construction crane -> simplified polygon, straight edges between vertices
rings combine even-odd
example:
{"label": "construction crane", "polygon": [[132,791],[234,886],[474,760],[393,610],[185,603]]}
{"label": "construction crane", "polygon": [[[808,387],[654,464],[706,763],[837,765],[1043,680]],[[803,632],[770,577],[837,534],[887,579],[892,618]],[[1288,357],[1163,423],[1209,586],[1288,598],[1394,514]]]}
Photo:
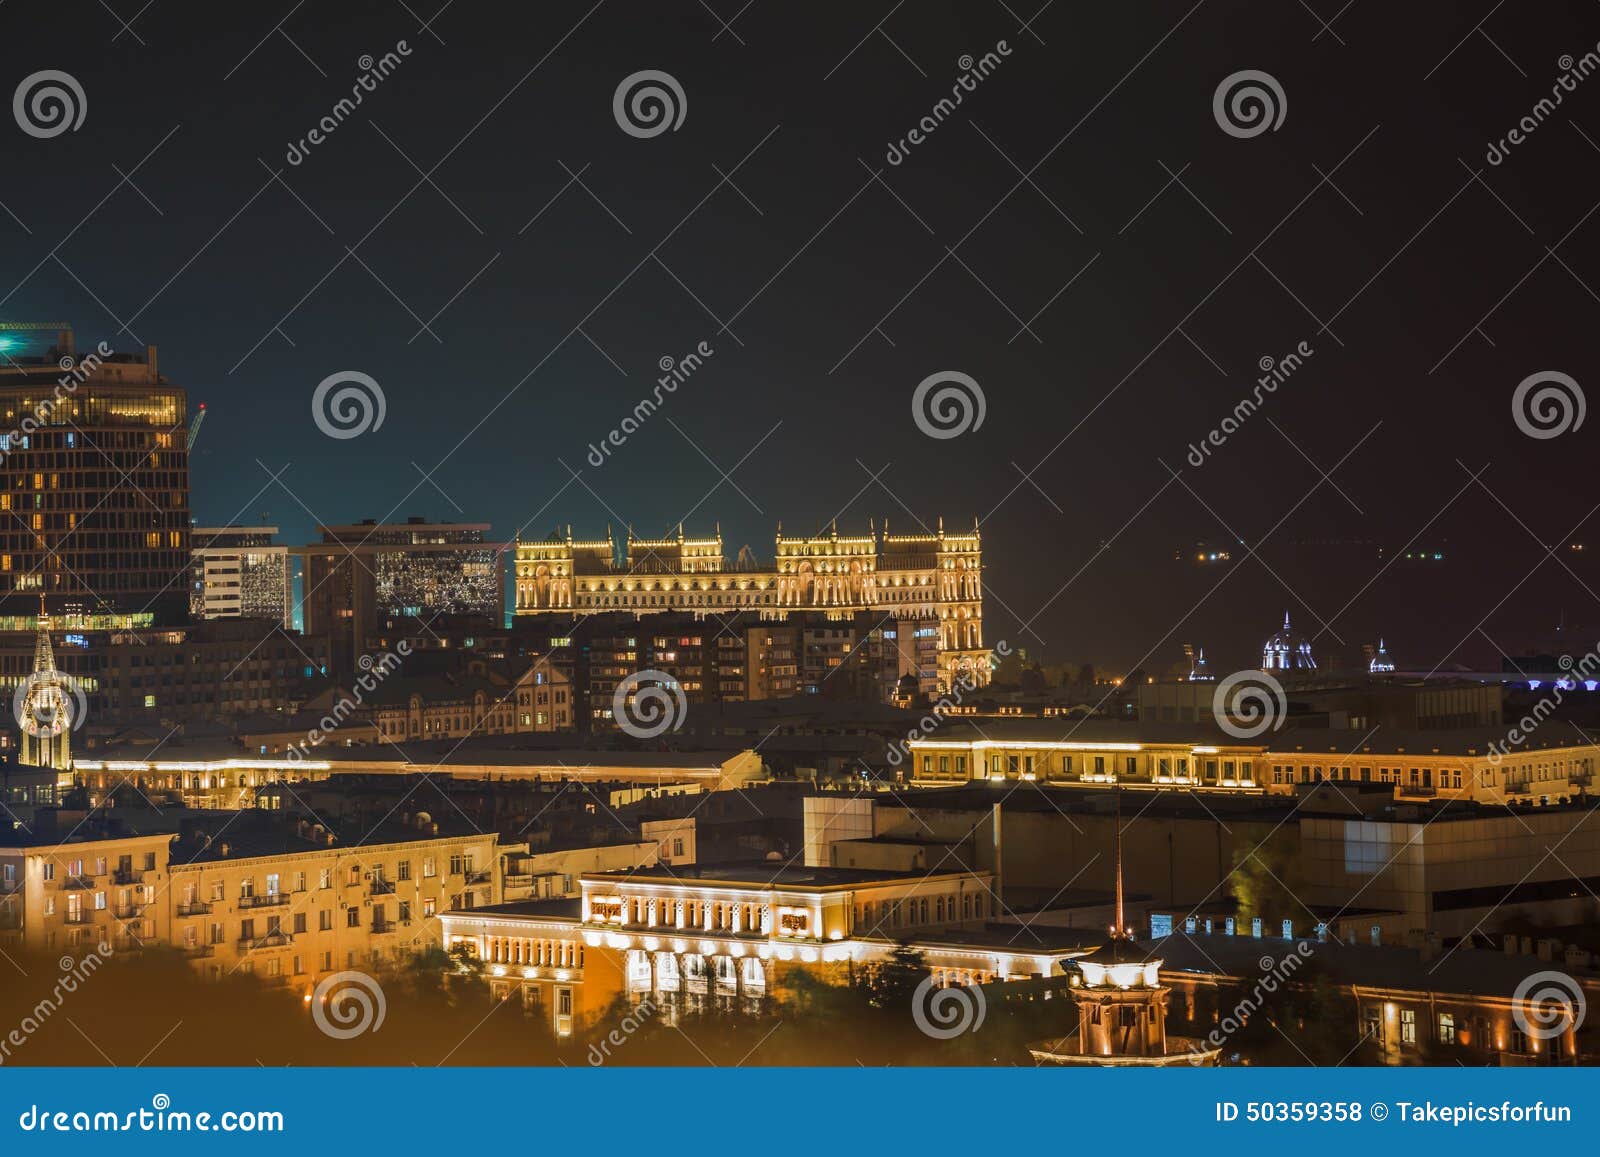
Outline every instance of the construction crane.
{"label": "construction crane", "polygon": [[206,415],[206,407],[205,403],[200,403],[188,429],[187,440],[187,448],[192,452],[199,431]]}

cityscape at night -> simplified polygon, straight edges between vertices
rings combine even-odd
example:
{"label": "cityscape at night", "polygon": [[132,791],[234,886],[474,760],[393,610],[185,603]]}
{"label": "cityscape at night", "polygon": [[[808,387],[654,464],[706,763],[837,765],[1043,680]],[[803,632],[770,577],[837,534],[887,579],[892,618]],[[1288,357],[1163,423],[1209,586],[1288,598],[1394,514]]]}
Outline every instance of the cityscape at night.
{"label": "cityscape at night", "polygon": [[[14,0],[0,8],[13,94],[0,199],[0,801],[0,1127],[52,1148],[73,1133],[258,1135],[428,1145],[524,1136],[528,1073],[557,1144],[692,1089],[732,1103],[840,1100],[840,1134],[952,1153],[994,1141],[976,1097],[1062,1096],[1094,1143],[1127,1136],[1095,1103],[1152,1105],[1138,1125],[1285,1138],[1328,1153],[1418,1125],[1483,1148],[1531,1131],[1575,1143],[1600,1051],[1600,501],[1589,503],[1600,223],[1600,7],[1571,0],[1518,9],[1496,3],[973,0],[808,7],[763,0],[275,3]],[[816,1146],[812,1131],[778,1129],[782,1153]],[[359,1098],[405,1107],[368,1122]]]}

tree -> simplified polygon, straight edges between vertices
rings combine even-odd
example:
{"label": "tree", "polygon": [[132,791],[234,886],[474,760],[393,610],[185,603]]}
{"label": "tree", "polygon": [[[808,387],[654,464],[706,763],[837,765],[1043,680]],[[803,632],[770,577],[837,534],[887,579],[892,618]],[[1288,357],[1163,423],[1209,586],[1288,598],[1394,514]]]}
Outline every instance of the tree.
{"label": "tree", "polygon": [[1303,885],[1303,874],[1299,863],[1298,830],[1287,826],[1278,829],[1257,847],[1235,850],[1233,869],[1229,877],[1230,887],[1241,921],[1259,916],[1267,927],[1278,927],[1284,919],[1303,921],[1307,911],[1296,895]]}

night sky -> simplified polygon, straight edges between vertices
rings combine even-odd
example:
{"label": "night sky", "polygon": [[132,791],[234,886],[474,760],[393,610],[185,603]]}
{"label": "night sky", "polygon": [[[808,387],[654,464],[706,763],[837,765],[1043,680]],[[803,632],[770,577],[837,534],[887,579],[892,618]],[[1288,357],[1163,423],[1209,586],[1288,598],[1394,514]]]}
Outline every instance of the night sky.
{"label": "night sky", "polygon": [[[579,535],[712,529],[770,559],[774,528],[864,530],[870,516],[898,531],[983,520],[988,636],[1051,660],[1167,669],[1187,641],[1205,645],[1219,671],[1250,662],[1287,607],[1329,659],[1384,634],[1403,668],[1491,665],[1548,639],[1563,616],[1577,652],[1594,644],[1600,569],[1553,545],[1584,539],[1595,554],[1594,418],[1553,439],[1526,436],[1512,418],[1512,393],[1530,374],[1557,370],[1594,389],[1600,297],[1600,75],[1582,81],[1496,166],[1485,156],[1600,38],[1600,8],[1587,4],[1177,3],[1105,6],[987,0],[965,4],[543,3],[404,2],[252,5],[14,0],[0,8],[8,93],[35,71],[64,70],[82,86],[88,110],[78,130],[38,140],[6,120],[0,195],[0,319],[72,322],[80,345],[159,346],[163,372],[210,409],[192,464],[193,510],[202,524],[268,518],[299,544],[317,523],[426,514],[539,538],[570,522]],[[374,377],[387,400],[383,427],[344,441],[320,433],[310,408],[317,383],[346,369]],[[986,399],[982,428],[934,440],[911,417],[916,385],[941,370],[970,374]],[[686,95],[682,125],[645,139],[622,132],[612,108],[618,84],[642,69],[670,73]],[[1247,138],[1222,131],[1212,107],[1219,83],[1241,69],[1270,73],[1286,96],[1282,124]],[[1258,362],[1304,343],[1315,353],[1198,469],[1185,458],[1251,389]],[[715,352],[599,469],[585,458],[654,386],[658,362],[704,343]],[[297,165],[285,156],[357,83],[362,63],[404,41],[410,55]],[[1002,39],[1010,52],[899,165],[885,155]],[[1231,567],[1176,562],[1197,540],[1232,550]],[[1384,565],[1409,543],[1444,559]]]}

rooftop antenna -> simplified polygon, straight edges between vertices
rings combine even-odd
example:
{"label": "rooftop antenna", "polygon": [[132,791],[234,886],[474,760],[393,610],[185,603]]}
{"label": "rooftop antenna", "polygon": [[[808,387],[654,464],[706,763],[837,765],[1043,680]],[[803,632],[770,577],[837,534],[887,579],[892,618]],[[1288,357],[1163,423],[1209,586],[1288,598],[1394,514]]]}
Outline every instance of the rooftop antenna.
{"label": "rooftop antenna", "polygon": [[1114,847],[1115,869],[1115,925],[1113,929],[1113,936],[1120,939],[1124,934],[1124,904],[1122,842],[1122,788],[1119,780],[1114,787],[1115,803],[1115,822]]}

